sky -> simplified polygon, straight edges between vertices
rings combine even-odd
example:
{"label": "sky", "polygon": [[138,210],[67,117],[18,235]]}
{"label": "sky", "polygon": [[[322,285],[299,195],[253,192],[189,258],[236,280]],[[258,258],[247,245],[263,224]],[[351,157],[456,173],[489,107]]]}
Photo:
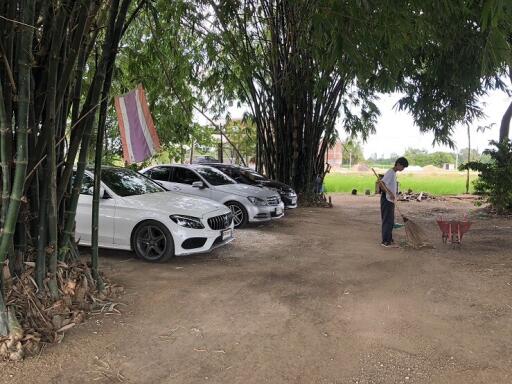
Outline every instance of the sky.
{"label": "sky", "polygon": [[[381,115],[376,126],[376,133],[370,137],[363,145],[365,158],[367,158],[376,153],[379,157],[383,155],[388,156],[393,153],[400,155],[408,148],[424,149],[430,152],[439,151],[453,151],[445,146],[433,146],[433,133],[421,134],[419,128],[414,125],[411,117],[408,113],[397,111],[394,107],[399,98],[400,94],[382,95],[376,104],[381,111]],[[499,136],[499,128],[501,119],[511,100],[503,91],[493,91],[481,100],[483,110],[487,117],[472,124],[471,129],[471,147],[481,151],[487,147],[489,140],[497,140]],[[468,144],[467,129],[465,125],[459,125],[454,130],[453,139],[458,149],[467,148]],[[477,126],[496,123],[493,127],[483,133],[477,132]],[[346,133],[340,131],[341,137],[346,137]]]}

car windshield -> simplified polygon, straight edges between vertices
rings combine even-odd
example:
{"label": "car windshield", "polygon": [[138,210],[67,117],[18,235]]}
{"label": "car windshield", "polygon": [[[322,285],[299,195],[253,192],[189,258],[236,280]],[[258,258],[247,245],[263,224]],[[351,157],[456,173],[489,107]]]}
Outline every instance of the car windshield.
{"label": "car windshield", "polygon": [[234,180],[227,176],[219,170],[209,167],[198,167],[194,169],[209,183],[214,186],[232,184],[237,184]]}
{"label": "car windshield", "polygon": [[132,170],[120,168],[108,168],[102,170],[101,175],[102,180],[114,193],[122,197],[146,194],[149,193],[162,192],[166,191],[161,186],[144,176]]}

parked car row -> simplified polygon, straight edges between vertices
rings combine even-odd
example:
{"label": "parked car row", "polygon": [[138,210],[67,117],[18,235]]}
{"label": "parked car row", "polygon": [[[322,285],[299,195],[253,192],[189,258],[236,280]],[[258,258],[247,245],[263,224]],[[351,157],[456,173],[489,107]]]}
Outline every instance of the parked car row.
{"label": "parked car row", "polygon": [[191,195],[212,199],[227,206],[233,214],[235,227],[242,227],[249,222],[267,221],[273,218],[281,218],[284,213],[284,205],[281,200],[278,193],[269,189],[238,183],[225,174],[214,168],[206,165],[197,165],[160,165],[147,168],[140,172],[159,183],[166,188],[172,191],[182,192]]}
{"label": "parked car row", "polygon": [[208,165],[221,171],[239,183],[264,187],[278,192],[286,208],[297,208],[297,196],[293,188],[281,182],[269,179],[250,168],[242,167],[235,165],[219,163],[209,163]]}
{"label": "parked car row", "polygon": [[[233,241],[233,228],[240,228],[251,222],[262,222],[283,217],[285,208],[297,207],[297,197],[294,191],[287,185],[269,180],[248,168],[213,163],[206,165],[202,164],[186,165],[158,165],[144,169],[139,173],[125,168],[107,167],[102,168],[100,195],[99,224],[99,247],[134,251],[137,257],[154,262],[164,261],[175,255],[184,255],[206,252]],[[91,245],[91,222],[93,183],[93,172],[87,169],[84,176],[76,216],[76,237],[81,245]]]}

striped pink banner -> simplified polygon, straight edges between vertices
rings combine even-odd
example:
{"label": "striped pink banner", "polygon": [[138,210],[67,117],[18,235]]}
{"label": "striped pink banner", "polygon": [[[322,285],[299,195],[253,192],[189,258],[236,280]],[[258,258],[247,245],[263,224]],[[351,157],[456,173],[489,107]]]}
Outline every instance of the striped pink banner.
{"label": "striped pink banner", "polygon": [[123,155],[124,159],[127,164],[142,162],[152,156],[160,150],[160,142],[151,116],[143,87],[140,85],[134,90],[124,95],[115,97],[115,104],[120,130],[123,149]]}

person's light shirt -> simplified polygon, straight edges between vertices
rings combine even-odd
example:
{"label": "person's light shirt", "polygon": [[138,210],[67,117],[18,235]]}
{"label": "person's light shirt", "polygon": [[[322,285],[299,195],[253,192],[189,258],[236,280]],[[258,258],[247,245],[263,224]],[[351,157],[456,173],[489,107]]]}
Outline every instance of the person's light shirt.
{"label": "person's light shirt", "polygon": [[[386,186],[389,191],[392,192],[395,197],[397,196],[397,182],[396,171],[393,170],[395,169],[389,169],[385,174],[382,179],[382,181]],[[386,192],[386,197],[388,201],[393,202],[394,202],[390,194]]]}

